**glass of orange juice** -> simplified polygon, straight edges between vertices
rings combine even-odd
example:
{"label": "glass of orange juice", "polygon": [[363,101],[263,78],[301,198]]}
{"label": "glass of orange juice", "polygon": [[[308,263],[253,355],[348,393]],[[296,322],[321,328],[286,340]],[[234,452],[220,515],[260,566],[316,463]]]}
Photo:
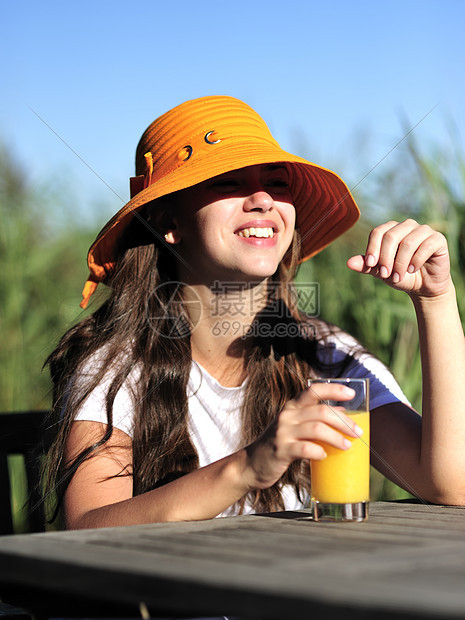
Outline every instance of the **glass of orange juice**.
{"label": "glass of orange juice", "polygon": [[333,411],[335,416],[340,414],[336,407],[344,408],[344,413],[355,421],[357,425],[363,429],[363,434],[360,438],[347,437],[353,444],[348,450],[341,450],[325,444],[323,445],[328,456],[322,460],[311,461],[311,502],[313,519],[317,521],[365,521],[368,517],[370,469],[370,452],[369,437],[370,433],[369,398],[369,379],[336,378],[332,379],[317,379],[309,381],[309,388],[317,383],[341,383],[355,390],[354,399],[347,401],[324,401]]}

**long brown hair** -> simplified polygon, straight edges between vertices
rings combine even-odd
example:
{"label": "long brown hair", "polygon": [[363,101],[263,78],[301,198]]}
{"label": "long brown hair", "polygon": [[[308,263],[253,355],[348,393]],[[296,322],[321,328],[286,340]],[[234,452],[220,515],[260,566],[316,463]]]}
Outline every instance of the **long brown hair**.
{"label": "long brown hair", "polygon": [[[188,433],[187,385],[191,367],[190,322],[184,307],[181,289],[177,286],[174,259],[166,247],[136,218],[128,229],[120,245],[116,266],[109,280],[111,291],[108,299],[91,315],[68,331],[48,360],[54,387],[54,400],[51,414],[57,433],[47,461],[47,492],[55,490],[58,510],[68,485],[77,468],[111,437],[113,430],[113,405],[117,392],[125,383],[133,370],[137,369],[137,380],[131,385],[134,395],[133,472],[122,471],[120,475],[133,475],[133,495],[143,493],[197,468],[199,464],[197,452]],[[297,327],[292,336],[289,328],[283,337],[268,329],[269,336],[252,335],[247,368],[247,379],[242,410],[241,446],[246,446],[259,437],[273,421],[286,402],[298,393],[319,369],[315,345],[332,329],[325,322],[304,316],[296,307],[292,286],[298,259],[299,238],[296,231],[286,265],[282,264],[272,278],[272,300],[281,324]],[[111,369],[111,380],[106,396],[107,432],[101,440],[78,455],[73,462],[65,464],[63,458],[65,444],[77,411],[89,394],[105,377]],[[247,498],[258,512],[284,509],[281,489],[283,484],[292,484],[298,496],[309,491],[309,461],[294,462],[281,480],[269,489],[260,490],[238,503],[242,511]],[[91,359],[93,371],[80,377],[80,368]],[[256,323],[274,321],[265,313],[266,317],[256,316]]]}

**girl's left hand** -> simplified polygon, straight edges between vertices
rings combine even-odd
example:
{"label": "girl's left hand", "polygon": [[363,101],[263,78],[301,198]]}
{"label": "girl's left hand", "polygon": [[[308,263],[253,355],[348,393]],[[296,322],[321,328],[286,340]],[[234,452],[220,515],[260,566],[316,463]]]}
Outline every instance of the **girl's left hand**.
{"label": "girl's left hand", "polygon": [[349,268],[360,273],[367,273],[383,280],[393,288],[404,291],[413,296],[433,297],[440,295],[446,291],[451,284],[449,255],[447,242],[444,236],[427,225],[421,225],[411,219],[402,222],[390,221],[374,228],[370,234],[365,255],[352,256],[347,262]]}

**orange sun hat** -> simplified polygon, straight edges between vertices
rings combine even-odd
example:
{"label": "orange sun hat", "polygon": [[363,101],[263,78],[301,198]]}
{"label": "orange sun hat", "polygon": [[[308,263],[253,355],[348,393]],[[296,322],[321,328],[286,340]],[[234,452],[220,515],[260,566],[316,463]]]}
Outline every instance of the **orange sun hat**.
{"label": "orange sun hat", "polygon": [[273,137],[263,119],[249,106],[240,100],[227,96],[209,96],[185,102],[169,111],[153,122],[142,135],[136,151],[136,177],[131,178],[131,199],[102,229],[88,252],[89,277],[84,288],[81,307],[85,308],[98,283],[106,281],[114,267],[117,242],[137,211],[149,202],[175,192],[195,185],[218,175],[248,166],[259,164],[286,163],[290,171],[290,189],[296,211],[296,224],[301,236],[301,262],[313,256],[350,228],[359,218],[360,212],[346,184],[333,172],[283,150]]}

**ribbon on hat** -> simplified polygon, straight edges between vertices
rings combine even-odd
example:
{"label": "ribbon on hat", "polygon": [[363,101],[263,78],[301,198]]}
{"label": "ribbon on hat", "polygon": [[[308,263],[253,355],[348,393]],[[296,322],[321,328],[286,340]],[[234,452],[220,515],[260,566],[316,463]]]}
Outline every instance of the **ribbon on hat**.
{"label": "ribbon on hat", "polygon": [[144,156],[146,164],[146,170],[144,175],[139,175],[135,177],[130,177],[130,193],[131,199],[140,192],[150,186],[152,182],[153,168],[153,157],[151,152],[147,152]]}
{"label": "ribbon on hat", "polygon": [[143,187],[144,189],[150,186],[152,182],[153,166],[153,157],[151,152],[147,152],[144,156],[146,164],[146,169],[144,181],[144,185]]}
{"label": "ribbon on hat", "polygon": [[[151,152],[149,152],[144,155],[146,164],[146,169],[145,174],[130,178],[130,188],[131,198],[144,189],[145,189],[151,185],[153,172],[153,156]],[[84,309],[86,308],[91,297],[97,288],[99,281],[93,274],[90,274],[84,286],[82,293],[83,298],[79,306]]]}
{"label": "ribbon on hat", "polygon": [[79,306],[84,309],[86,308],[91,297],[95,291],[98,285],[98,279],[97,281],[93,275],[94,274],[90,274],[84,286],[82,293],[83,298]]}

